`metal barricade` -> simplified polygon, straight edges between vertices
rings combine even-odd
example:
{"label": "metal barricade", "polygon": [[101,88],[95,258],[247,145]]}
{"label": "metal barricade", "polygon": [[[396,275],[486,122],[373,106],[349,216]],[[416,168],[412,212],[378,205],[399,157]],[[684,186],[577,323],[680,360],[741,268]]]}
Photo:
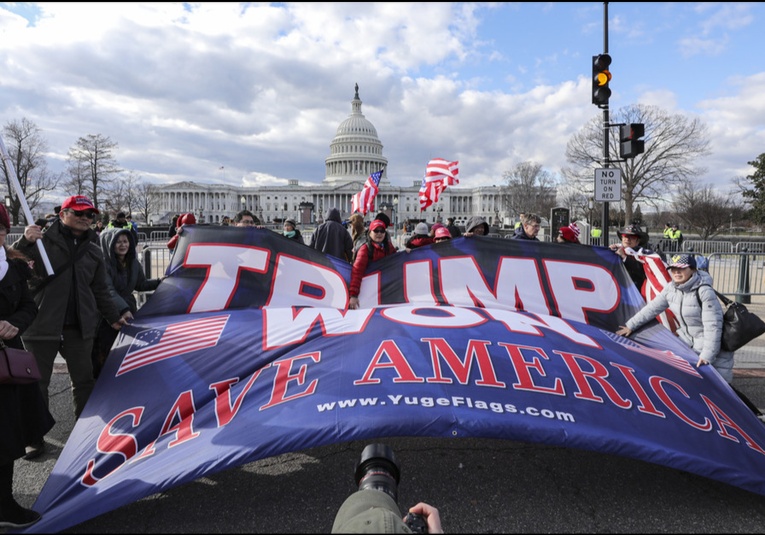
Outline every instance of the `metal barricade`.
{"label": "metal barricade", "polygon": [[713,277],[715,289],[738,302],[750,304],[752,295],[765,295],[765,253],[745,253],[713,253],[708,257],[709,263],[709,272]]}
{"label": "metal barricade", "polygon": [[[164,243],[161,245],[145,245],[138,256],[143,269],[145,277],[149,279],[164,277],[173,252]],[[134,292],[139,310],[153,292]]]}
{"label": "metal barricade", "polygon": [[166,243],[169,239],[169,231],[166,230],[162,231],[151,231],[149,240],[152,244],[161,242]]}
{"label": "metal barricade", "polygon": [[740,242],[735,245],[734,251],[738,252],[765,253],[765,242]]}
{"label": "metal barricade", "polygon": [[[688,240],[683,243],[683,248],[684,252],[693,252],[705,255],[709,255],[715,253],[734,253],[734,248],[732,242],[728,241],[698,240]],[[665,252],[671,252],[667,249],[661,249]]]}

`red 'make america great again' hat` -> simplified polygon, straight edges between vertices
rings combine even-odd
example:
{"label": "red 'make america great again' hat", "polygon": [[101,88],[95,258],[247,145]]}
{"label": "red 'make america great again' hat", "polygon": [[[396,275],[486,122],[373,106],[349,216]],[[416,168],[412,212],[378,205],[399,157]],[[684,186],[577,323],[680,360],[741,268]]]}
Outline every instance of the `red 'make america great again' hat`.
{"label": "red 'make america great again' hat", "polygon": [[81,195],[75,195],[67,198],[61,205],[61,209],[69,209],[82,211],[87,210],[91,210],[97,214],[100,212],[94,205],[90,199],[85,196]]}

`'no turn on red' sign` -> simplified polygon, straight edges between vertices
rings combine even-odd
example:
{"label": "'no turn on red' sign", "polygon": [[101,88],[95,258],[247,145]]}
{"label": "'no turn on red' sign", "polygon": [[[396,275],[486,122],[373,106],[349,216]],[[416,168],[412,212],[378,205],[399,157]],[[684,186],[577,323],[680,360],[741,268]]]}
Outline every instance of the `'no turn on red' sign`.
{"label": "'no turn on red' sign", "polygon": [[594,200],[597,202],[609,202],[621,200],[621,189],[622,185],[621,170],[616,168],[603,168],[601,169],[595,169],[594,184]]}

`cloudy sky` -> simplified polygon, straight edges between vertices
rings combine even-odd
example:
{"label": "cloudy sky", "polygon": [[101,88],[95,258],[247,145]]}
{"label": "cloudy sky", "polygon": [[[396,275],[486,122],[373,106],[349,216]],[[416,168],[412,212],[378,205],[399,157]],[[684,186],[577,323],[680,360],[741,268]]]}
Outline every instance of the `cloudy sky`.
{"label": "cloudy sky", "polygon": [[[286,183],[288,179],[317,184],[324,178],[324,162],[338,125],[350,114],[355,83],[359,84],[364,116],[375,125],[389,163],[387,175],[394,185],[409,185],[422,177],[428,160],[435,156],[460,161],[461,185],[499,185],[503,172],[524,161],[538,162],[554,174],[566,165],[565,150],[568,138],[601,111],[591,103],[591,59],[604,50],[604,2],[548,3],[306,3],[290,4],[180,3],[0,3],[0,123],[27,118],[40,127],[50,149],[49,169],[63,171],[67,152],[82,135],[100,134],[119,144],[115,156],[120,166],[153,183],[169,183],[186,180],[247,185]],[[749,162],[765,151],[765,3],[652,3],[612,2],[608,4],[608,51],[613,58],[611,110],[637,103],[657,105],[669,112],[701,117],[710,130],[712,154],[699,164],[710,169],[700,180],[726,191],[732,178],[753,173]]]}

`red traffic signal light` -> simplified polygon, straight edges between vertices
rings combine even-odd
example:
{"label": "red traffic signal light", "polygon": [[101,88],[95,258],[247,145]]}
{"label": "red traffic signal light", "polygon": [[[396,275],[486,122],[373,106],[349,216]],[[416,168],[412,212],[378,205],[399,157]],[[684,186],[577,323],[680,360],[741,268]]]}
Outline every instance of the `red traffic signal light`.
{"label": "red traffic signal light", "polygon": [[608,85],[612,77],[609,68],[611,61],[610,55],[606,54],[601,54],[593,57],[592,74],[592,103],[601,106],[607,106],[611,95],[611,91]]}
{"label": "red traffic signal light", "polygon": [[644,124],[640,123],[631,123],[620,126],[620,158],[634,158],[635,156],[644,152],[644,142],[641,138],[645,135],[645,131]]}

